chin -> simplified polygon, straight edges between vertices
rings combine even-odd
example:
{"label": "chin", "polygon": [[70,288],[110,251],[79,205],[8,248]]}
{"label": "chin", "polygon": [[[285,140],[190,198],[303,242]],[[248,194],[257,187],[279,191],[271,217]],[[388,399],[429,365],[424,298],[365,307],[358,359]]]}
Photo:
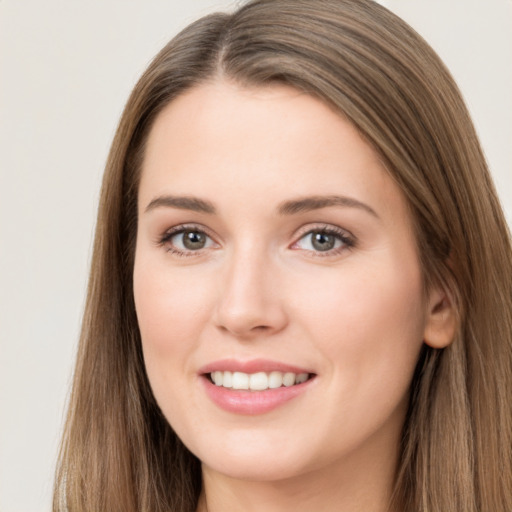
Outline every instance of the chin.
{"label": "chin", "polygon": [[232,479],[251,481],[268,482],[284,480],[298,476],[306,471],[298,465],[286,460],[278,460],[274,457],[264,458],[260,456],[254,456],[250,458],[242,458],[238,456],[228,457],[226,461],[220,462],[218,460],[214,461],[210,464],[206,461],[201,464],[214,471]]}
{"label": "chin", "polygon": [[305,450],[305,445],[295,446],[288,438],[288,442],[281,441],[277,443],[251,440],[250,443],[219,443],[213,451],[211,445],[204,450],[195,450],[195,454],[205,467],[233,479],[257,481],[276,481],[290,478],[308,471],[311,462]]}

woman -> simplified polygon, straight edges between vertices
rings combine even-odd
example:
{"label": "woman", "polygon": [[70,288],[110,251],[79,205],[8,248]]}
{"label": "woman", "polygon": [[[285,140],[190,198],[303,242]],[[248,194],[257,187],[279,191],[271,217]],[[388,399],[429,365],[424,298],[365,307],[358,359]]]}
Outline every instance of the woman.
{"label": "woman", "polygon": [[132,92],[119,126],[105,172],[86,310],[55,495],[54,510],[190,511],[253,510],[495,511],[512,509],[511,410],[512,264],[510,238],[474,129],[454,82],[432,49],[401,20],[371,0],[261,0],[248,3],[232,15],[210,15],[189,26],[160,52]]}

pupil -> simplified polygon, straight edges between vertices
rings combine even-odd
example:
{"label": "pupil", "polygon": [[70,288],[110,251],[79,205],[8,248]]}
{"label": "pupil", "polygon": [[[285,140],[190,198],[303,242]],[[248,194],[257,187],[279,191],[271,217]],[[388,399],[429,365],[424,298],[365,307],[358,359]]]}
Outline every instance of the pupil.
{"label": "pupil", "polygon": [[206,242],[206,238],[205,234],[191,231],[184,232],[183,242],[184,246],[188,249],[195,250],[203,248]]}
{"label": "pupil", "polygon": [[335,237],[329,234],[318,232],[313,234],[312,244],[314,248],[320,251],[325,251],[329,250],[333,248],[335,244]]}

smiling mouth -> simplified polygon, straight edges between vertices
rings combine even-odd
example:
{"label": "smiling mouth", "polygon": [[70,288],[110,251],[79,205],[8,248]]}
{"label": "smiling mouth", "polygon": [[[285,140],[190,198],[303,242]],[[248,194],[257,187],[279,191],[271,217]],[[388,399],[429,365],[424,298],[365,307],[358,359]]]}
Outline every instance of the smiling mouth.
{"label": "smiling mouth", "polygon": [[225,371],[215,371],[204,375],[216,386],[239,391],[263,391],[271,389],[276,389],[284,387],[290,387],[302,384],[313,378],[315,374],[307,373],[282,372],[278,371],[250,373]]}

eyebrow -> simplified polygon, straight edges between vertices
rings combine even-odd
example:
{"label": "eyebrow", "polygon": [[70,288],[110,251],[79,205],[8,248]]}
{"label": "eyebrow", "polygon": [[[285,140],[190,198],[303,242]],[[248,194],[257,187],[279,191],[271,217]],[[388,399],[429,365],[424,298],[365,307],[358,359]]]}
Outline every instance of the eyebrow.
{"label": "eyebrow", "polygon": [[360,201],[350,197],[344,196],[330,195],[328,196],[311,196],[295,200],[286,201],[280,204],[277,211],[282,215],[292,215],[306,212],[328,207],[337,206],[353,208],[357,208],[363,210],[377,218],[379,217],[375,210],[368,205]]}
{"label": "eyebrow", "polygon": [[171,207],[199,212],[202,213],[215,214],[216,210],[214,206],[211,202],[196,197],[186,196],[176,196],[166,195],[164,196],[160,196],[152,200],[148,205],[145,210],[146,213],[159,207]]}
{"label": "eyebrow", "polygon": [[[342,207],[357,208],[367,212],[378,219],[379,217],[375,210],[368,205],[360,201],[350,197],[344,196],[330,195],[328,196],[310,196],[298,199],[285,201],[278,206],[277,210],[280,215],[292,215],[334,206]],[[217,211],[214,205],[210,201],[191,196],[178,196],[167,195],[157,197],[150,202],[146,208],[145,213],[160,207],[169,207],[209,214],[216,214]]]}

